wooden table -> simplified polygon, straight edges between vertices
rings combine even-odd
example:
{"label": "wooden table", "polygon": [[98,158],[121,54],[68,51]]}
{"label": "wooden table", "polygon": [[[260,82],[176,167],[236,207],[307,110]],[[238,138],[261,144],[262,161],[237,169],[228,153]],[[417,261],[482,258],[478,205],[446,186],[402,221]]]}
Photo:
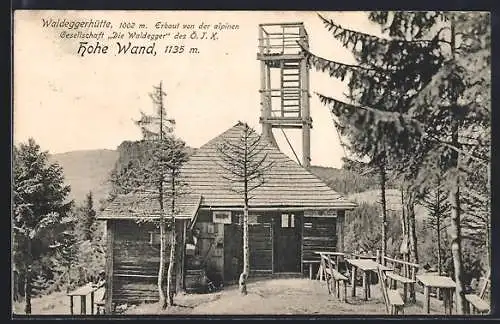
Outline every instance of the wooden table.
{"label": "wooden table", "polygon": [[87,296],[90,295],[90,301],[91,313],[89,314],[94,314],[94,294],[98,287],[94,287],[91,283],[87,284],[87,285],[80,287],[73,291],[67,294],[70,298],[70,311],[73,316],[74,313],[73,308],[74,304],[73,301],[73,297],[78,296],[80,296],[80,314],[86,315],[86,306]]}
{"label": "wooden table", "polygon": [[356,296],[356,273],[359,268],[363,273],[362,279],[363,285],[363,299],[368,300],[371,296],[370,285],[368,281],[368,274],[371,272],[377,272],[379,267],[383,271],[392,271],[392,269],[384,266],[370,259],[347,259],[346,262],[351,264],[352,268],[351,291],[351,296],[354,297]]}
{"label": "wooden table", "polygon": [[456,286],[455,282],[449,277],[429,274],[422,274],[416,276],[417,280],[423,284],[424,288],[424,309],[425,313],[430,314],[430,288],[438,288],[442,290],[443,294],[443,300],[445,312],[446,315],[451,315],[453,306],[453,292]]}

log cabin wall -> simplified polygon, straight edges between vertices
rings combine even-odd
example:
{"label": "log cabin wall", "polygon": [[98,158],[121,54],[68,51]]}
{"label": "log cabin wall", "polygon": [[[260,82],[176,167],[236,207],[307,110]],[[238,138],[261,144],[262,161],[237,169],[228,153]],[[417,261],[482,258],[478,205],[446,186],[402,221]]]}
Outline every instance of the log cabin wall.
{"label": "log cabin wall", "polygon": [[[242,255],[242,230],[240,222],[240,217],[242,213],[234,212],[231,213],[231,224],[225,224],[213,223],[212,211],[199,211],[198,217],[195,227],[200,230],[198,246],[195,253],[199,256],[209,278],[213,281],[220,281],[226,284],[231,284],[237,282],[243,266]],[[260,213],[250,213],[249,225],[250,270],[254,273],[272,273],[273,262],[272,259],[272,213]]]}
{"label": "log cabin wall", "polygon": [[337,251],[337,221],[335,212],[305,212],[303,222],[302,258],[302,260],[310,261],[315,260],[319,261],[320,259],[319,255],[313,253],[316,251]]}
{"label": "log cabin wall", "polygon": [[194,227],[199,230],[198,242],[195,252],[195,258],[198,260],[199,264],[194,265],[192,264],[186,266],[189,268],[201,268],[205,269],[207,277],[212,281],[218,283],[223,283],[224,263],[224,224],[217,224],[213,223],[211,212],[200,210],[198,216],[196,223]]}
{"label": "log cabin wall", "polygon": [[[114,227],[112,291],[113,303],[117,304],[128,303],[133,304],[145,302],[157,302],[159,298],[157,283],[159,264],[160,259],[159,254],[159,230],[153,223],[143,223],[139,224],[134,221],[125,221],[115,221]],[[178,260],[176,269],[179,274],[176,279],[176,289],[182,288],[182,280],[183,276],[182,255],[184,254],[183,243],[184,240],[183,229],[186,224],[184,220],[177,220],[176,225],[178,234],[177,239],[176,260]],[[168,270],[168,258],[170,247],[170,237],[167,233],[167,250],[166,266]]]}

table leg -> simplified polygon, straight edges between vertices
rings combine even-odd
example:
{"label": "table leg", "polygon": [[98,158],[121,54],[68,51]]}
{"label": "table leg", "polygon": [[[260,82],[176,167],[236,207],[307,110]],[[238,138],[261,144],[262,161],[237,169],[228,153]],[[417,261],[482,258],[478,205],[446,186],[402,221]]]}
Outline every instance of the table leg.
{"label": "table leg", "polygon": [[367,272],[365,271],[363,271],[362,280],[363,293],[363,297],[365,301],[368,300],[367,280]]}
{"label": "table leg", "polygon": [[356,274],[357,268],[354,266],[352,266],[352,273],[351,284],[352,282],[351,289],[351,296],[354,297],[356,296]]}
{"label": "table leg", "polygon": [[84,296],[80,296],[81,300],[81,314],[86,314],[86,296],[82,295]]}
{"label": "table leg", "polygon": [[92,291],[90,296],[91,310],[91,315],[94,315],[94,291]]}
{"label": "table leg", "polygon": [[424,286],[424,312],[428,314],[430,313],[430,301],[429,286]]}
{"label": "table leg", "polygon": [[447,289],[442,289],[443,298],[443,302],[445,313],[445,315],[451,315],[450,303],[450,299],[449,290]]}
{"label": "table leg", "polygon": [[74,308],[73,310],[74,306],[73,301],[73,296],[70,296],[70,314],[73,315],[74,313]]}

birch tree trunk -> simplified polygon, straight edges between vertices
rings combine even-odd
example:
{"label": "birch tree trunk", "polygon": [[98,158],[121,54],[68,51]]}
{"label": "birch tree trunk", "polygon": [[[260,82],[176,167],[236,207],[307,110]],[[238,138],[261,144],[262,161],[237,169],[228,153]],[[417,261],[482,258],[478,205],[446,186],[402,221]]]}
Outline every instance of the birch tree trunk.
{"label": "birch tree trunk", "polygon": [[160,218],[160,264],[158,274],[158,282],[159,300],[160,306],[162,309],[166,308],[167,304],[164,287],[165,268],[166,250],[166,235],[165,220],[163,214]]}
{"label": "birch tree trunk", "polygon": [[249,273],[249,237],[248,218],[249,210],[248,205],[249,204],[245,203],[243,218],[243,271],[240,276],[239,283],[239,288],[241,293],[245,295],[247,294],[247,281]]}
{"label": "birch tree trunk", "polygon": [[382,216],[382,264],[386,265],[384,257],[387,256],[387,217],[386,194],[386,179],[385,160],[383,160],[380,166],[380,176],[381,194]]}
{"label": "birch tree trunk", "polygon": [[460,212],[459,191],[459,185],[458,174],[454,174],[454,185],[450,191],[451,217],[450,230],[449,232],[451,240],[451,251],[453,259],[456,286],[455,290],[457,301],[457,313],[461,315],[468,313],[468,304],[465,298],[465,288],[463,280],[463,266],[461,242]]}
{"label": "birch tree trunk", "polygon": [[170,249],[169,263],[168,267],[167,276],[167,291],[168,295],[167,306],[174,306],[174,301],[173,299],[175,291],[175,286],[173,278],[174,278],[176,244],[175,218],[174,217],[173,221],[171,233],[172,233]]}

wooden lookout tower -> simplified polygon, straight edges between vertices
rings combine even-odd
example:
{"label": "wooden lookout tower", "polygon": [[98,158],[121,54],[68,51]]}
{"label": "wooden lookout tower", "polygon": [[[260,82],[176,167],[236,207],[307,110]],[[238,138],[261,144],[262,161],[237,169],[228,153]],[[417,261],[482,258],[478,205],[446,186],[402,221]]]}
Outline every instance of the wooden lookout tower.
{"label": "wooden lookout tower", "polygon": [[302,129],[302,165],[307,169],[310,165],[310,131],[312,127],[312,120],[310,116],[309,101],[310,97],[309,90],[309,71],[306,60],[299,43],[308,50],[308,35],[302,22],[297,23],[283,23],[259,24],[259,51],[256,58],[261,61],[261,115],[260,120],[263,136],[267,137],[273,144],[277,146],[273,132],[273,128],[280,128],[296,157],[298,158],[283,129]]}

